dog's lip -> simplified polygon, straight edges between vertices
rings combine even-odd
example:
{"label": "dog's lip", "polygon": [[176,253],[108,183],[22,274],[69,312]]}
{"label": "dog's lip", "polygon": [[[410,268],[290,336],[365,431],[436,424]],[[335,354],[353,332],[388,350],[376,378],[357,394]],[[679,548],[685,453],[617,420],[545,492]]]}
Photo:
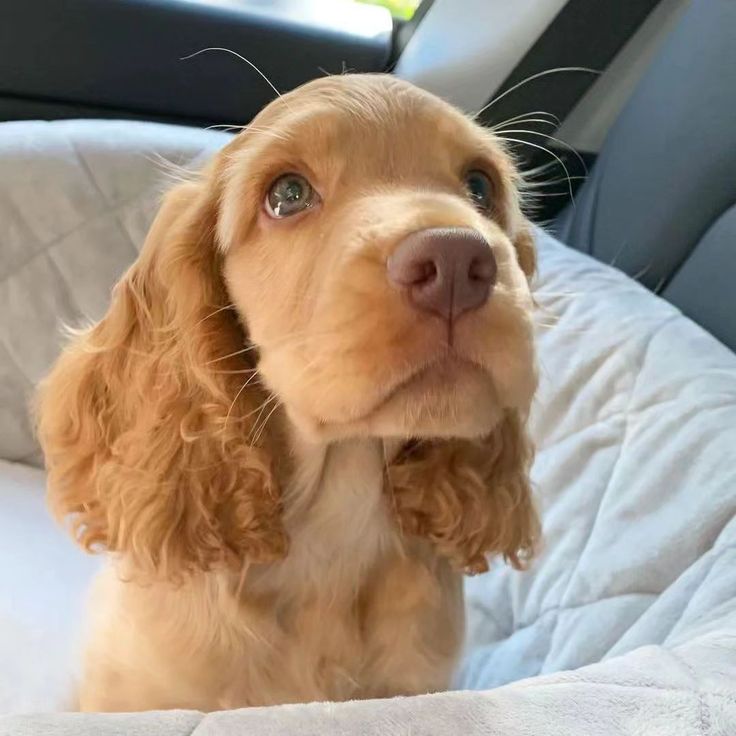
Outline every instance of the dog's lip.
{"label": "dog's lip", "polygon": [[409,372],[393,382],[380,395],[367,411],[362,412],[359,416],[345,420],[342,424],[349,424],[366,420],[377,413],[398,395],[424,380],[436,377],[440,383],[446,383],[450,381],[460,372],[464,370],[473,370],[489,375],[489,371],[479,363],[456,352],[450,348],[444,353],[425,363],[414,366]]}

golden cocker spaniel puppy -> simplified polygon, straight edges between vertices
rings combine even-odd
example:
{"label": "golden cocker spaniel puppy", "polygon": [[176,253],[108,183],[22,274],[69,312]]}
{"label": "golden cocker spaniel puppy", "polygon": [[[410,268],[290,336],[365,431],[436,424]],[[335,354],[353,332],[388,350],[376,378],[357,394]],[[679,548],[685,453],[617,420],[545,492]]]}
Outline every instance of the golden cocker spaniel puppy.
{"label": "golden cocker spaniel puppy", "polygon": [[514,165],[497,137],[433,95],[387,75],[321,78],[275,100],[193,179],[168,193],[138,259],[117,285],[106,317],[74,338],[40,389],[39,433],[47,458],[50,503],[57,516],[69,518],[76,540],[88,550],[108,550],[109,563],[95,584],[78,706],[84,710],[136,710],[180,707],[207,710],[302,701],[381,697],[446,689],[463,639],[462,574],[485,571],[487,556],[497,554],[518,566],[532,549],[538,526],[527,477],[532,453],[524,428],[536,382],[529,280],[536,265],[530,227],[521,214]]}

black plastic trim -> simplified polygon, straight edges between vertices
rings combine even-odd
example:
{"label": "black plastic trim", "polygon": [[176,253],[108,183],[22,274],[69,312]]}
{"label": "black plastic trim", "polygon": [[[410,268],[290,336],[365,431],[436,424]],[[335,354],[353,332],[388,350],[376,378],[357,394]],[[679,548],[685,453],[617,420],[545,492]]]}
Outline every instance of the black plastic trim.
{"label": "black plastic trim", "polygon": [[258,65],[280,91],[288,90],[324,73],[336,73],[345,68],[361,72],[385,70],[391,52],[392,26],[388,12],[385,25],[370,36],[364,28],[306,22],[232,0],[0,0],[0,95],[7,110],[12,99],[42,102],[53,118],[53,100],[62,115],[65,108],[127,111],[150,118],[213,123],[247,123],[275,94],[250,66],[224,52],[209,52],[185,61],[181,58],[207,47],[224,47],[239,53]]}
{"label": "black plastic trim", "polygon": [[[495,93],[491,99],[498,97],[518,83],[537,73],[559,67],[586,67],[602,72],[661,0],[569,0]],[[520,114],[535,110],[543,110],[553,114],[563,120],[598,77],[594,73],[568,72],[545,76],[521,86],[488,108],[479,119],[485,124],[494,124]]]}

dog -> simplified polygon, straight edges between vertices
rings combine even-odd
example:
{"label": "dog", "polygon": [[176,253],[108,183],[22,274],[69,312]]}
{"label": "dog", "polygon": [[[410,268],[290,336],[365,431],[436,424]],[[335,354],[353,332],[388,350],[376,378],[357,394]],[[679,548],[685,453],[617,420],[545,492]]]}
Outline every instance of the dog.
{"label": "dog", "polygon": [[522,213],[515,163],[499,139],[442,100],[389,75],[342,75],[315,80],[273,101],[193,178],[167,193],[138,258],[116,286],[105,318],[74,336],[38,392],[38,430],[47,461],[49,505],[87,551],[107,551],[108,562],[94,584],[77,706],[86,712],[176,708],[210,710],[308,701],[390,697],[446,690],[463,643],[463,575],[484,572],[493,554],[518,567],[532,554],[539,526],[528,478],[532,451],[525,424],[537,382],[530,283],[536,267],[533,231]]}

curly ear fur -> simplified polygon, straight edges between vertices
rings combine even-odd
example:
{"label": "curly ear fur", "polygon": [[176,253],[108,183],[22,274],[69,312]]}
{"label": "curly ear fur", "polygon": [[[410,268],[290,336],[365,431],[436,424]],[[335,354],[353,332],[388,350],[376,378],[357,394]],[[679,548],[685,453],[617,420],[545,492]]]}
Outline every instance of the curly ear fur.
{"label": "curly ear fur", "polygon": [[70,516],[75,537],[87,550],[102,548],[125,554],[139,570],[170,578],[224,564],[242,564],[242,560],[265,561],[285,556],[287,541],[281,525],[279,493],[268,453],[263,447],[249,447],[247,417],[262,399],[259,389],[240,390],[247,377],[242,357],[222,359],[244,346],[244,332],[231,308],[220,274],[220,256],[214,240],[217,212],[217,170],[214,164],[199,181],[182,184],[167,196],[138,259],[116,287],[108,313],[98,324],[76,336],[41,387],[38,406],[39,436],[47,458],[49,503],[58,517]]}
{"label": "curly ear fur", "polygon": [[389,485],[404,533],[426,538],[458,568],[470,575],[488,570],[487,554],[500,554],[517,569],[532,555],[540,527],[532,499],[528,474],[533,452],[518,411],[507,411],[497,427],[487,439],[480,441],[456,440],[420,443],[404,452],[389,468]]}

